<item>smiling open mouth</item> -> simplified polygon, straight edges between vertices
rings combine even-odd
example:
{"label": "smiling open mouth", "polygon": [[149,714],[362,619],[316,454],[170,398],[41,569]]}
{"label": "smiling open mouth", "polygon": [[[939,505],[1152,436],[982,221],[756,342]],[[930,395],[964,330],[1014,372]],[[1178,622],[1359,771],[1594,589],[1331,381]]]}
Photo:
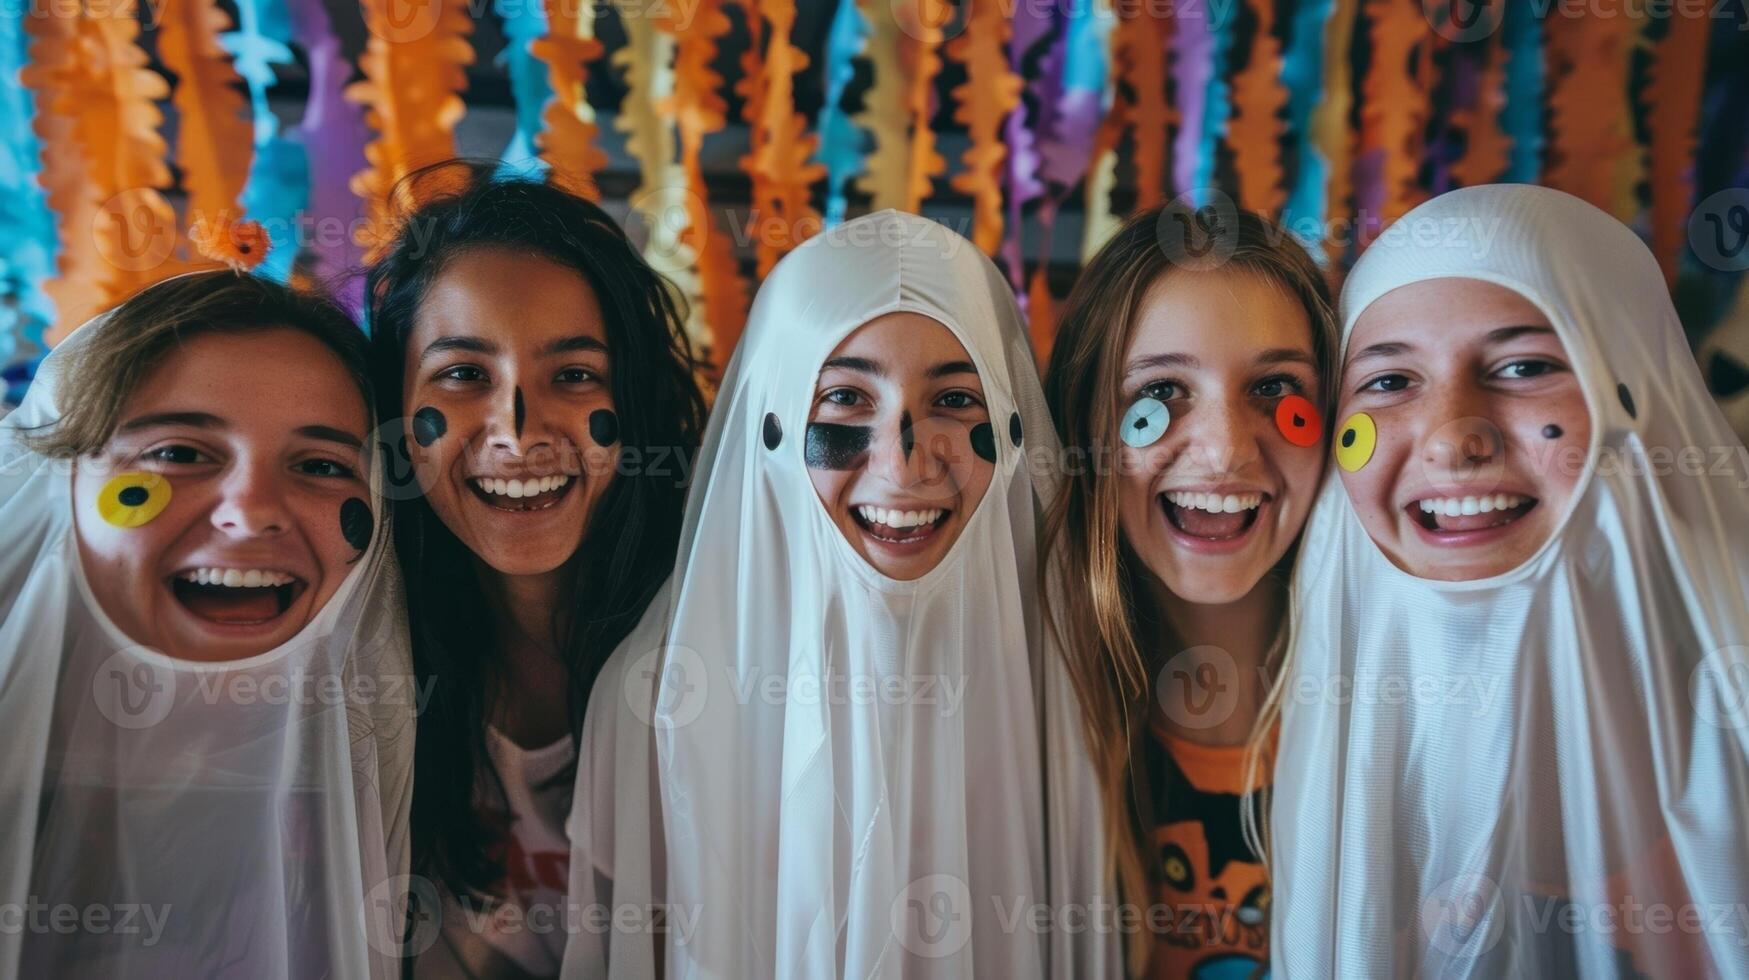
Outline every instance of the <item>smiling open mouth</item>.
{"label": "smiling open mouth", "polygon": [[1456,497],[1431,497],[1412,502],[1404,508],[1412,520],[1428,532],[1452,534],[1484,530],[1509,524],[1523,517],[1538,505],[1537,498],[1517,494],[1500,493],[1487,495]]}
{"label": "smiling open mouth", "polygon": [[520,512],[544,510],[556,505],[580,481],[569,473],[523,479],[485,478],[469,478],[468,484],[478,498],[489,506],[502,511]]}
{"label": "smiling open mouth", "polygon": [[1189,536],[1215,541],[1235,539],[1247,533],[1255,523],[1261,506],[1269,496],[1258,492],[1225,495],[1199,492],[1167,492],[1159,495],[1161,506],[1173,527]]}
{"label": "smiling open mouth", "polygon": [[914,544],[928,539],[943,525],[952,512],[941,508],[926,508],[914,510],[891,509],[864,505],[851,508],[853,517],[860,528],[873,538],[890,544]]}
{"label": "smiling open mouth", "polygon": [[302,580],[286,573],[272,570],[207,567],[187,570],[172,577],[168,584],[179,603],[195,617],[212,623],[230,626],[263,624],[271,622],[286,612],[307,587]]}

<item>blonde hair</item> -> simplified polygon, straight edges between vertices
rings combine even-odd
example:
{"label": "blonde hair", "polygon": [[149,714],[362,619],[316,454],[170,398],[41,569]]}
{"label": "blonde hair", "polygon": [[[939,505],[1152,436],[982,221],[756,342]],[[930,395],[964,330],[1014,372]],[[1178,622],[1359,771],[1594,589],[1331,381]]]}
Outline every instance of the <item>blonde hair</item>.
{"label": "blonde hair", "polygon": [[[1119,417],[1113,394],[1121,382],[1125,357],[1149,290],[1166,275],[1198,275],[1197,268],[1177,263],[1160,233],[1165,222],[1185,216],[1156,208],[1133,216],[1084,268],[1064,307],[1045,379],[1045,394],[1063,446],[1088,457],[1070,469],[1064,490],[1046,517],[1047,563],[1064,574],[1060,593],[1045,607],[1046,622],[1058,639],[1083,715],[1083,735],[1098,775],[1106,841],[1105,869],[1116,877],[1120,902],[1148,904],[1151,877],[1142,857],[1140,816],[1129,799],[1133,791],[1131,748],[1143,719],[1149,693],[1146,662],[1137,643],[1134,614],[1139,564],[1124,542],[1119,526],[1118,485],[1108,467],[1097,463],[1118,446]],[[1330,401],[1339,333],[1328,283],[1304,249],[1280,227],[1255,214],[1240,210],[1227,242],[1234,249],[1218,271],[1259,276],[1291,295],[1307,310],[1325,402]],[[1258,787],[1263,747],[1280,713],[1285,654],[1247,747],[1245,787]],[[1243,818],[1246,840],[1267,862],[1266,833],[1257,826],[1255,792],[1246,792]],[[1132,974],[1145,968],[1153,937],[1138,929],[1125,950]],[[1273,645],[1269,662],[1289,648],[1284,636]]]}

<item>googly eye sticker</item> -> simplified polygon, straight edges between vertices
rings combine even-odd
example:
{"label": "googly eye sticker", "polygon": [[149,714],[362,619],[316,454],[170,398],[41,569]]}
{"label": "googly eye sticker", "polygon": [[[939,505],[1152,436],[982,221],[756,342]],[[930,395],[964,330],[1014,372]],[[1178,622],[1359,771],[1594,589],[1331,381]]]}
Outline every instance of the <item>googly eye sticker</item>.
{"label": "googly eye sticker", "polygon": [[1145,396],[1139,398],[1132,404],[1120,423],[1120,435],[1124,443],[1133,448],[1145,448],[1157,442],[1166,433],[1171,421],[1170,411],[1166,403],[1154,398]]}
{"label": "googly eye sticker", "polygon": [[1348,418],[1339,429],[1336,439],[1335,453],[1337,461],[1344,470],[1354,472],[1365,466],[1372,456],[1376,446],[1377,431],[1374,421],[1366,413],[1355,413]]}
{"label": "googly eye sticker", "polygon": [[155,473],[131,472],[118,475],[107,482],[99,493],[96,504],[99,514],[105,522],[120,528],[137,528],[155,519],[167,506],[171,498],[171,485],[165,477]]}
{"label": "googly eye sticker", "polygon": [[1291,444],[1302,448],[1315,446],[1322,435],[1322,419],[1317,409],[1310,400],[1300,395],[1291,394],[1286,396],[1278,403],[1275,414],[1275,422],[1283,437]]}

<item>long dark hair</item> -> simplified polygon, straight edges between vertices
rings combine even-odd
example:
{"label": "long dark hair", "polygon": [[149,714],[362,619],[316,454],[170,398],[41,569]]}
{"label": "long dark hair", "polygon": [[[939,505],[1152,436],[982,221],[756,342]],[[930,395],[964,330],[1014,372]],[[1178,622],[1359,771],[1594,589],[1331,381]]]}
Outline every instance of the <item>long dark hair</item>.
{"label": "long dark hair", "polygon": [[[408,340],[424,297],[449,260],[468,249],[497,248],[535,255],[574,269],[585,278],[600,302],[613,367],[610,384],[620,428],[621,461],[680,458],[668,466],[622,465],[599,501],[575,561],[559,645],[568,675],[571,737],[576,746],[592,684],[604,661],[633,628],[673,568],[690,463],[701,436],[706,408],[694,376],[695,363],[673,287],[645,263],[619,226],[597,205],[544,182],[497,175],[495,164],[451,161],[407,176],[395,196],[418,201],[367,274],[372,364],[382,419],[403,418],[403,374]],[[394,535],[406,583],[416,671],[432,695],[418,720],[411,830],[414,868],[437,877],[456,895],[487,895],[504,869],[488,850],[500,829],[488,825],[474,805],[481,774],[499,779],[486,751],[485,730],[489,710],[502,690],[488,608],[470,554],[421,496],[397,504]]]}

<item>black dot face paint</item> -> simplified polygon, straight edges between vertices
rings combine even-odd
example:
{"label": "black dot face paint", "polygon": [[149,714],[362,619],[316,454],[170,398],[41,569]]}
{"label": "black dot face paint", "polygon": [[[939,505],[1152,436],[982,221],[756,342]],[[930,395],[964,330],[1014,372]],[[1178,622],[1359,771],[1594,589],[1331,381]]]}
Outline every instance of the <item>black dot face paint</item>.
{"label": "black dot face paint", "polygon": [[781,443],[782,437],[781,423],[775,413],[769,413],[764,417],[763,428],[763,440],[765,447],[769,450],[776,450]]}
{"label": "black dot face paint", "polygon": [[519,386],[514,389],[513,405],[515,434],[519,440],[522,435],[526,418],[526,409],[523,395]]}
{"label": "black dot face paint", "polygon": [[619,441],[619,425],[617,416],[612,410],[600,409],[591,413],[588,424],[590,437],[600,446],[611,446]]}
{"label": "black dot face paint", "polygon": [[866,457],[872,442],[873,431],[869,427],[826,423],[810,423],[805,430],[804,460],[807,466],[813,469],[844,471],[858,468]]}
{"label": "black dot face paint", "polygon": [[971,445],[974,451],[980,458],[992,463],[996,461],[996,450],[993,426],[987,422],[976,424],[971,430],[970,435]]}
{"label": "black dot face paint", "polygon": [[1009,423],[1009,432],[1012,444],[1017,448],[1021,445],[1022,439],[1022,423],[1018,412],[1012,414]]}
{"label": "black dot face paint", "polygon": [[447,419],[438,409],[427,406],[416,410],[412,420],[412,427],[415,440],[421,447],[429,447],[447,432]]}
{"label": "black dot face paint", "polygon": [[1630,391],[1625,384],[1618,384],[1617,391],[1618,397],[1624,409],[1631,418],[1637,418],[1636,407]]}
{"label": "black dot face paint", "polygon": [[904,411],[901,416],[900,435],[902,451],[907,462],[910,458],[915,446],[912,418],[908,411]]}
{"label": "black dot face paint", "polygon": [[1548,439],[1558,439],[1564,434],[1564,430],[1560,426],[1553,424],[1549,424],[1542,429],[1542,435]]}
{"label": "black dot face paint", "polygon": [[357,497],[348,499],[341,504],[339,514],[340,528],[344,539],[356,550],[362,553],[369,545],[374,529],[374,520],[369,505],[363,500]]}
{"label": "black dot face paint", "polygon": [[120,490],[117,495],[117,499],[120,504],[131,507],[138,507],[146,503],[150,496],[149,492],[142,486],[129,486]]}

